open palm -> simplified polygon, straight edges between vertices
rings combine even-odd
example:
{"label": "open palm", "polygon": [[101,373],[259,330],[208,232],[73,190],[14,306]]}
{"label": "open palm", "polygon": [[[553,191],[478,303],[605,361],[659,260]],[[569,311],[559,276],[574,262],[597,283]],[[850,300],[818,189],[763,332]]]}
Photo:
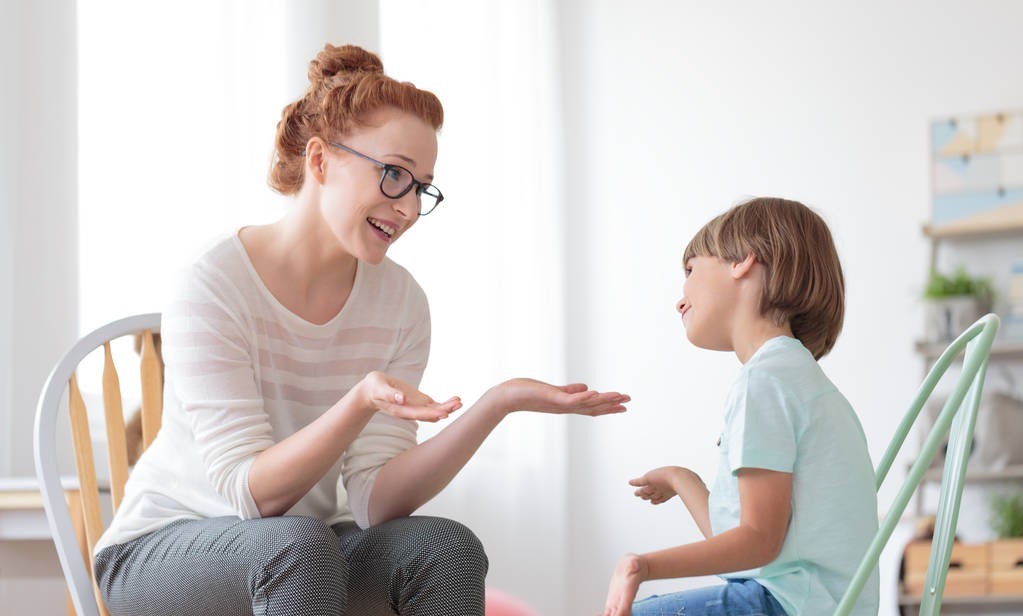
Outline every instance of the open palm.
{"label": "open palm", "polygon": [[558,414],[577,414],[595,416],[624,412],[627,408],[623,405],[630,400],[629,396],[616,392],[601,392],[590,390],[586,384],[578,383],[559,386],[528,378],[516,378],[504,382],[494,387],[489,394],[497,397],[502,407],[510,411],[531,411]]}

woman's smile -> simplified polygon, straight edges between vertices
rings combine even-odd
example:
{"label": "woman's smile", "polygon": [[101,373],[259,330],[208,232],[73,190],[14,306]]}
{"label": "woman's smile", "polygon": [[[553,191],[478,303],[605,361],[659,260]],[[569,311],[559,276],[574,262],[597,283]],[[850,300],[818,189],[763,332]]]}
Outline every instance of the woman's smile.
{"label": "woman's smile", "polygon": [[399,231],[399,226],[394,223],[372,217],[367,217],[367,222],[375,234],[384,241],[390,243],[395,235]]}

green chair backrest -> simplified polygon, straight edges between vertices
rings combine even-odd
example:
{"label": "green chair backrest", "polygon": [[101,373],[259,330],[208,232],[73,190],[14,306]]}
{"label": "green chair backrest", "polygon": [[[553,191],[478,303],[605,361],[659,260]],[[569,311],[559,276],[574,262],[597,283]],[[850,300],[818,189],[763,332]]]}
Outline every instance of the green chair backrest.
{"label": "green chair backrest", "polygon": [[923,616],[939,615],[958,518],[967,464],[991,347],[999,325],[999,318],[992,313],[981,318],[953,341],[939,357],[925,379],[876,470],[876,487],[880,488],[922,408],[949,367],[965,349],[962,369],[948,398],[925,439],[918,455],[836,611],[836,616],[844,616],[850,613],[863,587],[877,566],[879,557],[945,437],[949,436],[939,495],[939,500],[931,549],[919,614]]}

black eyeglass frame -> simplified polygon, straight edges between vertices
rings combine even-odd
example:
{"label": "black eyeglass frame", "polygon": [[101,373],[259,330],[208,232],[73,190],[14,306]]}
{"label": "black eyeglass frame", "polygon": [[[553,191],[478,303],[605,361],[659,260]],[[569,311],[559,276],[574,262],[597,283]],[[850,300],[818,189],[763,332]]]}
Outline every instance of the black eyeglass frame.
{"label": "black eyeglass frame", "polygon": [[[439,188],[430,183],[417,180],[412,172],[403,166],[382,162],[340,143],[328,140],[327,144],[355,155],[376,165],[382,169],[379,187],[382,194],[389,198],[397,200],[404,196],[415,187],[420,206],[418,216],[425,216],[432,212],[445,199]],[[385,191],[384,184],[388,174],[393,168],[406,172],[412,181],[397,195],[392,195]],[[421,196],[424,192],[437,200],[429,210],[423,212]],[[427,191],[432,188],[435,193]]]}

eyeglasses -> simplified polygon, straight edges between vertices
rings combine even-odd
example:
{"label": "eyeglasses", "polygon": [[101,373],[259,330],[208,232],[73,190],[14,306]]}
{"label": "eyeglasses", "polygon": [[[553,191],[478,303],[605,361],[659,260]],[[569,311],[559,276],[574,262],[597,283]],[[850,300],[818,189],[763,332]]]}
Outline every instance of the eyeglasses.
{"label": "eyeglasses", "polygon": [[328,145],[341,149],[371,162],[381,168],[382,172],[379,189],[387,197],[393,199],[400,199],[414,188],[419,201],[418,216],[424,216],[430,213],[443,201],[444,197],[440,190],[432,184],[418,181],[409,170],[401,166],[381,162],[340,143],[328,141]]}

